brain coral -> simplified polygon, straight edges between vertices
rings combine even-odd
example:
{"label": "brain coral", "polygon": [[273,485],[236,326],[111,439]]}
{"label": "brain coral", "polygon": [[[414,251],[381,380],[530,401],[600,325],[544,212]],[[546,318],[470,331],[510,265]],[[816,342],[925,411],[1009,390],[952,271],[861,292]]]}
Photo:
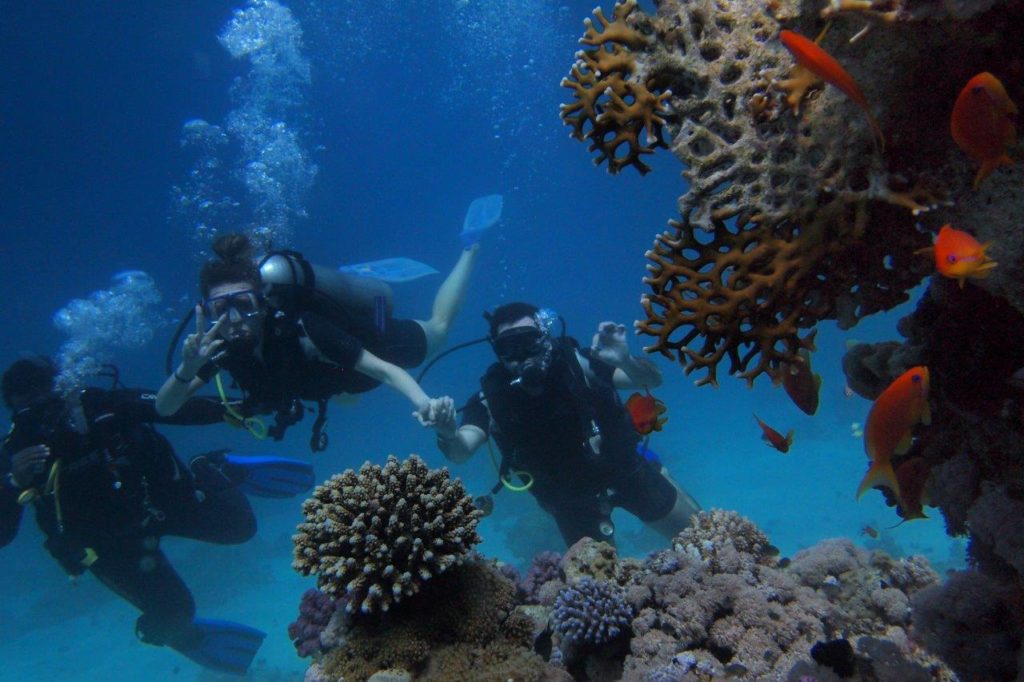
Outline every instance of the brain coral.
{"label": "brain coral", "polygon": [[423,583],[462,562],[473,545],[481,540],[475,530],[481,514],[458,479],[451,480],[447,468],[431,471],[419,457],[413,455],[403,462],[391,455],[383,467],[366,462],[357,473],[351,469],[336,475],[317,488],[302,507],[306,521],[298,525],[298,532],[293,538],[295,544],[293,567],[304,575],[317,574],[320,589],[335,597],[347,596],[346,610],[367,613],[388,610],[392,604],[419,591]]}

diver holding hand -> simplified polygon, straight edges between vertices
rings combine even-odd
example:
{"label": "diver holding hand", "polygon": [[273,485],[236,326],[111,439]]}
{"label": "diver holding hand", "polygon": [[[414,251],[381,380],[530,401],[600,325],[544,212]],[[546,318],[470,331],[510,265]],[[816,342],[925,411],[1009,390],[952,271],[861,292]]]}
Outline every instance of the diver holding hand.
{"label": "diver holding hand", "polygon": [[2,376],[2,394],[13,424],[0,449],[0,548],[15,538],[25,509],[32,506],[45,539],[44,547],[72,578],[88,572],[141,611],[135,632],[143,643],[170,646],[204,667],[244,674],[266,634],[242,624],[196,617],[194,597],[160,548],[161,537],[170,535],[219,544],[241,544],[253,538],[257,523],[245,493],[277,497],[294,495],[314,485],[311,465],[283,458],[259,457],[245,458],[214,451],[194,458],[187,467],[179,460],[169,442],[151,426],[155,423],[193,425],[217,423],[223,420],[224,406],[215,399],[193,398],[173,418],[160,417],[154,408],[154,393],[139,390],[86,388],[63,397],[54,389],[55,367],[47,358],[35,357],[14,362]]}
{"label": "diver holding hand", "polygon": [[[320,409],[310,446],[315,452],[326,448],[326,435],[322,431],[328,399],[361,393],[385,383],[406,397],[414,406],[413,416],[423,425],[432,426],[441,402],[428,396],[408,372],[445,344],[452,321],[464,297],[480,245],[469,243],[437,294],[429,320],[396,319],[390,316],[390,290],[379,280],[350,276],[310,264],[296,252],[271,252],[257,264],[251,243],[244,234],[232,234],[220,236],[212,246],[218,257],[205,263],[200,274],[201,304],[196,307],[196,331],[184,340],[181,363],[160,389],[155,403],[159,414],[172,415],[188,398],[215,377],[223,397],[218,371],[226,370],[245,396],[234,417],[258,436],[282,437],[285,429],[304,415],[303,401],[315,401]],[[255,430],[253,415],[275,414],[276,425],[264,434]],[[322,291],[333,281],[338,294]]]}
{"label": "diver holding hand", "polygon": [[661,371],[649,360],[630,355],[623,325],[602,322],[589,348],[582,348],[574,338],[550,334],[556,316],[529,303],[508,303],[485,315],[489,323],[488,339],[497,357],[480,381],[481,389],[466,402],[461,425],[457,425],[453,400],[445,397],[436,415],[437,444],[442,453],[453,462],[464,462],[492,436],[501,451],[500,485],[518,491],[528,490],[555,520],[567,546],[586,536],[614,543],[614,527],[609,516],[613,508],[624,508],[660,534],[671,537],[690,524],[690,517],[701,509],[694,499],[669,477],[664,467],[638,453],[639,436],[616,390],[659,386]]}

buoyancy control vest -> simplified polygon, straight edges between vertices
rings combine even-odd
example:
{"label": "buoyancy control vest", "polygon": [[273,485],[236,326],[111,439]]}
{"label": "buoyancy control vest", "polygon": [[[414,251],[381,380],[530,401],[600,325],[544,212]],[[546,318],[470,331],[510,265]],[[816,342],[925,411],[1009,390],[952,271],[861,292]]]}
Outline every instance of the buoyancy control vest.
{"label": "buoyancy control vest", "polygon": [[[552,338],[552,362],[544,381],[544,390],[538,395],[530,395],[509,383],[515,377],[500,363],[493,363],[481,380],[481,390],[491,418],[490,430],[502,454],[501,473],[505,477],[510,470],[527,470],[535,480],[532,491],[539,499],[572,494],[598,494],[614,481],[614,476],[634,453],[638,437],[615,389],[610,383],[596,376],[587,376],[577,357],[578,342],[570,337]],[[600,436],[600,454],[591,445],[591,437]]]}

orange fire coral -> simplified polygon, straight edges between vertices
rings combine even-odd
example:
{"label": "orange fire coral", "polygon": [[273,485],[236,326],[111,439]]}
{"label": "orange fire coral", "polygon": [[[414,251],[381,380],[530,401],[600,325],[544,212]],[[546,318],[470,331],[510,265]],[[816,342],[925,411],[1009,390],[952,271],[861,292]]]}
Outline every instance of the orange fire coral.
{"label": "orange fire coral", "polygon": [[800,348],[814,350],[814,331],[799,335],[823,319],[837,319],[841,327],[848,328],[864,316],[889,308],[907,299],[906,290],[921,280],[929,266],[913,256],[914,247],[929,240],[928,232],[912,229],[898,235],[879,233],[889,221],[868,222],[864,211],[848,211],[841,201],[835,201],[831,213],[814,215],[815,220],[791,221],[776,224],[741,221],[718,222],[712,234],[673,221],[671,230],[658,235],[653,249],[647,252],[649,276],[643,280],[654,291],[641,299],[648,319],[636,322],[638,331],[656,337],[656,343],[645,348],[679,360],[688,375],[699,368],[708,372],[696,385],[717,385],[717,364],[727,357],[730,362],[729,371],[751,384],[762,372],[777,380],[781,366],[795,361]]}
{"label": "orange fire coral", "polygon": [[[607,160],[609,172],[614,174],[631,164],[643,175],[651,168],[640,160],[640,155],[653,153],[655,147],[666,147],[662,131],[668,111],[664,106],[671,93],[665,90],[659,94],[651,79],[636,78],[636,61],[631,52],[648,44],[651,40],[626,22],[636,6],[636,0],[626,0],[615,5],[612,22],[607,19],[600,7],[593,11],[603,30],[598,31],[589,18],[585,20],[587,29],[580,42],[597,48],[579,52],[569,78],[563,79],[561,85],[574,90],[577,102],[561,106],[561,116],[566,124],[573,127],[572,137],[581,141],[591,140],[590,151],[599,151],[595,166]],[[640,137],[646,130],[646,143],[641,142]],[[628,151],[620,152],[621,145],[627,145]]]}

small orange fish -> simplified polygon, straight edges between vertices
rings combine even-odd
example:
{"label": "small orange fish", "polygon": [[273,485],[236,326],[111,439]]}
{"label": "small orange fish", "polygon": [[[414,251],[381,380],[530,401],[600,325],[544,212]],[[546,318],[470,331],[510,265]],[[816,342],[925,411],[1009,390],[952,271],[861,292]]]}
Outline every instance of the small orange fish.
{"label": "small orange fish", "polygon": [[646,396],[635,392],[627,399],[625,406],[630,415],[635,430],[641,435],[647,435],[654,431],[661,431],[663,425],[668,421],[667,417],[660,416],[668,410],[662,401],[656,398],[645,388]]}
{"label": "small orange fish", "polygon": [[867,116],[870,125],[876,137],[880,149],[884,151],[885,143],[884,137],[866,99],[855,80],[838,62],[815,42],[797,33],[784,29],[779,34],[780,41],[793,56],[798,64],[819,78],[839,89],[863,109]]}
{"label": "small orange fish", "polygon": [[971,79],[960,93],[955,103],[951,117],[951,134],[957,145],[974,161],[981,164],[973,184],[974,188],[997,167],[1014,164],[1006,152],[1006,147],[1016,144],[1016,120],[1018,109],[1008,95],[1002,83],[990,73],[982,72]]}
{"label": "small orange fish", "polygon": [[879,535],[878,531],[874,527],[865,524],[861,530],[861,534],[869,537],[873,539],[878,539]]}
{"label": "small orange fish", "polygon": [[794,437],[794,431],[790,430],[785,437],[762,421],[755,413],[753,416],[762,430],[762,438],[769,446],[774,448],[783,453],[787,453],[793,443]]}
{"label": "small orange fish", "polygon": [[800,361],[789,364],[782,367],[783,376],[782,381],[784,389],[796,406],[809,415],[814,415],[819,405],[819,396],[821,384],[821,376],[811,370],[810,353],[805,349],[801,349],[799,355]]}
{"label": "small orange fish", "polygon": [[931,253],[934,257],[937,272],[946,277],[957,279],[962,289],[967,278],[983,278],[988,276],[997,263],[988,258],[985,251],[991,246],[991,242],[980,244],[971,234],[954,228],[947,224],[941,228],[933,246],[918,250],[917,253]]}
{"label": "small orange fish", "polygon": [[858,500],[870,487],[881,486],[887,488],[899,498],[899,484],[891,462],[892,455],[906,452],[912,444],[912,427],[919,423],[929,424],[931,419],[928,395],[930,378],[928,368],[924,366],[917,366],[908,370],[890,384],[875,401],[868,415],[865,430],[865,448],[871,462],[870,468],[859,485],[856,496]]}
{"label": "small orange fish", "polygon": [[899,486],[901,515],[905,521],[928,518],[923,511],[923,506],[928,503],[926,492],[926,486],[930,471],[930,466],[923,457],[914,457],[902,463],[896,470],[896,476]]}

